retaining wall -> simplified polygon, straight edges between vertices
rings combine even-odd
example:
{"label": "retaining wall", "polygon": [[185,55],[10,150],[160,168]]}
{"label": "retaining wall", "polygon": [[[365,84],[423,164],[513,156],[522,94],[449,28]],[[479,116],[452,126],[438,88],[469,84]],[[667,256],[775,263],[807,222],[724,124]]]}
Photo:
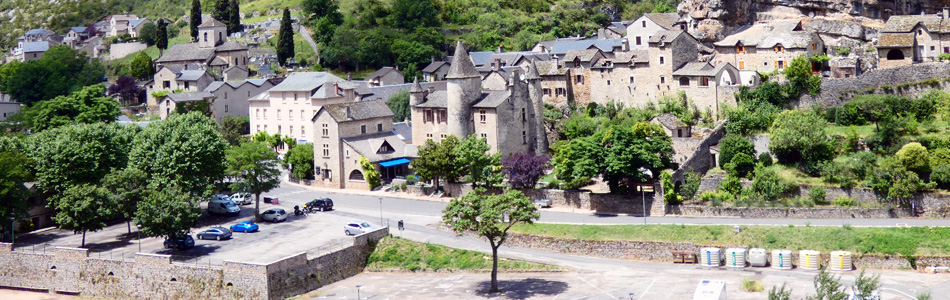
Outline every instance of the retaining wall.
{"label": "retaining wall", "polygon": [[115,260],[90,258],[87,249],[58,247],[50,254],[38,254],[13,251],[10,243],[0,243],[0,286],[77,294],[84,296],[118,299],[281,299],[310,291],[361,272],[370,253],[378,240],[389,234],[388,227],[373,232],[354,237],[352,245],[312,258],[303,253],[268,264],[254,264],[225,261],[222,266],[204,267],[174,263],[169,255],[137,253],[134,260]]}
{"label": "retaining wall", "polygon": [[839,105],[850,100],[855,96],[870,89],[877,89],[884,85],[888,85],[894,89],[901,84],[919,82],[936,77],[940,79],[950,77],[950,64],[939,62],[915,64],[891,68],[878,69],[867,72],[858,77],[846,78],[823,78],[821,86],[821,91],[817,96],[803,95],[796,104],[798,108],[809,108],[816,104],[827,106]]}
{"label": "retaining wall", "polygon": [[137,52],[147,49],[148,46],[144,43],[138,42],[134,42],[130,43],[110,44],[109,54],[106,60],[120,59]]}

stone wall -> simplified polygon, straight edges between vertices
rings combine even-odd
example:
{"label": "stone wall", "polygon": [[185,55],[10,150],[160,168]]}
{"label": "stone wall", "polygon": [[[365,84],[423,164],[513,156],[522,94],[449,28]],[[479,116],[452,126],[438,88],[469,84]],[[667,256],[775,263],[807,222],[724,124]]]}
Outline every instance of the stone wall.
{"label": "stone wall", "polygon": [[120,59],[125,57],[129,55],[146,49],[147,45],[144,43],[138,42],[133,43],[128,43],[114,44],[110,45],[109,55],[106,60]]}
{"label": "stone wall", "polygon": [[204,267],[174,263],[169,255],[137,253],[134,260],[118,260],[89,258],[88,249],[58,247],[50,254],[40,254],[12,251],[12,244],[0,242],[0,286],[77,294],[88,297],[97,297],[117,299],[281,299],[306,292],[361,272],[376,241],[389,234],[388,227],[353,238],[352,245],[312,258],[303,253],[269,264],[253,264],[225,261],[222,267]]}
{"label": "stone wall", "polygon": [[950,74],[950,64],[936,62],[938,63],[924,63],[869,71],[857,77],[847,78],[824,78],[821,85],[821,91],[818,96],[802,95],[797,104],[798,108],[809,108],[816,104],[827,106],[839,105],[850,100],[855,96],[871,89],[877,89],[885,85],[895,88],[901,84],[919,82],[933,78],[947,78]]}
{"label": "stone wall", "polygon": [[[510,233],[505,245],[559,253],[639,261],[660,262],[672,262],[672,251],[690,251],[698,253],[701,248],[711,246],[686,242],[647,242],[625,241],[599,241],[549,237],[514,233]],[[900,255],[862,255],[853,253],[852,259],[855,269],[867,268],[882,269],[892,269],[911,268],[910,259]],[[930,256],[919,256],[914,258],[917,269],[922,269],[927,266],[950,266],[950,257]],[[820,258],[822,266],[827,266],[830,259],[830,253],[821,253]],[[799,261],[799,251],[793,251],[793,264],[797,265]],[[714,247],[738,247],[743,248],[747,245],[713,246]]]}

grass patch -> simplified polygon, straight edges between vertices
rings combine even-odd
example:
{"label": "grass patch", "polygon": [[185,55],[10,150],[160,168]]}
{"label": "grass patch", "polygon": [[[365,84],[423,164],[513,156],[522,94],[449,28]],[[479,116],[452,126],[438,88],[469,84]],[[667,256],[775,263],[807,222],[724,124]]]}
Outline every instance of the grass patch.
{"label": "grass patch", "polygon": [[[394,237],[387,237],[379,241],[374,251],[368,258],[367,269],[373,271],[431,271],[438,272],[467,271],[490,272],[492,265],[491,255],[479,252],[452,248],[434,244],[425,244]],[[555,266],[499,258],[498,266],[500,271],[509,272],[538,271],[544,271],[561,270]]]}
{"label": "grass patch", "polygon": [[751,292],[761,292],[764,290],[764,286],[759,282],[755,280],[749,279],[743,279],[742,282],[742,288],[744,291]]}
{"label": "grass patch", "polygon": [[876,129],[875,124],[860,126],[827,126],[826,131],[827,135],[832,136],[836,136],[834,135],[845,137],[849,134],[852,129],[861,137],[868,137],[874,134]]}
{"label": "grass patch", "polygon": [[784,226],[742,226],[740,234],[733,233],[733,226],[635,225],[609,225],[605,226],[554,224],[534,224],[532,225],[517,225],[510,230],[514,232],[544,236],[592,240],[644,241],[653,242],[689,242],[704,245],[724,247],[735,246],[798,250],[810,249],[826,252],[840,250],[869,254],[885,254],[950,256],[950,228],[936,227],[888,228],[809,226],[802,227]]}

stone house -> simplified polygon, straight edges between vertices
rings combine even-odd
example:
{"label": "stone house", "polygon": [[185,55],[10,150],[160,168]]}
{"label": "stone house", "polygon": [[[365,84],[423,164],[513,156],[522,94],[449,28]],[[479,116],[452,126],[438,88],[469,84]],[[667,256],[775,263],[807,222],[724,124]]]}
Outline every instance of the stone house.
{"label": "stone house", "polygon": [[861,70],[859,62],[859,58],[855,57],[836,57],[829,60],[829,65],[831,72],[831,78],[847,78],[860,76]]}
{"label": "stone house", "polygon": [[21,49],[21,55],[19,55],[17,59],[22,62],[37,60],[41,58],[45,52],[49,50],[50,46],[50,42],[46,41],[39,41],[37,42],[28,42],[24,43]]}
{"label": "stone house", "polygon": [[136,19],[128,21],[128,29],[126,30],[131,37],[139,37],[142,29],[145,24],[152,23],[150,20],[144,18],[142,19]]}
{"label": "stone house", "polygon": [[[198,26],[199,35],[197,42],[175,45],[166,50],[162,56],[155,61],[156,67],[195,64],[221,75],[227,69],[231,80],[246,78],[248,74],[240,74],[248,71],[248,51],[246,47],[234,41],[227,41],[226,30],[226,25],[209,17],[205,22]],[[228,69],[235,66],[239,68],[228,70]]]}
{"label": "stone house", "polygon": [[422,70],[423,78],[424,82],[433,82],[437,81],[444,80],[449,68],[450,68],[450,63],[446,61],[433,61]]}
{"label": "stone house", "polygon": [[281,82],[265,92],[249,99],[250,130],[252,134],[263,131],[269,134],[278,134],[295,138],[300,143],[306,143],[310,142],[314,132],[313,117],[322,106],[335,103],[352,102],[359,98],[356,92],[356,85],[326,72],[298,72],[290,75]]}
{"label": "stone house", "polygon": [[65,38],[71,38],[78,42],[84,41],[90,37],[90,33],[87,27],[71,27],[67,33]]}
{"label": "stone house", "polygon": [[542,102],[558,105],[561,104],[568,104],[573,102],[573,90],[570,77],[570,69],[559,66],[557,61],[541,61],[536,63],[536,67],[541,78],[542,92]]}
{"label": "stone house", "polygon": [[413,144],[422,145],[428,140],[440,141],[449,135],[463,138],[474,134],[481,138],[485,138],[493,151],[500,152],[504,156],[514,153],[533,151],[540,153],[547,153],[547,140],[543,124],[543,116],[541,78],[534,63],[530,64],[528,70],[521,80],[520,68],[513,70],[506,90],[491,91],[482,89],[482,79],[461,43],[457,43],[454,62],[447,75],[447,89],[444,93],[440,91],[429,93],[416,84],[410,89],[410,102],[413,125]]}
{"label": "stone house", "polygon": [[629,50],[625,39],[617,39],[613,40],[587,40],[565,41],[559,41],[555,42],[550,45],[551,49],[546,52],[539,52],[549,54],[554,57],[563,58],[568,51],[575,50],[580,50],[599,49],[605,56],[612,57],[614,52],[619,52]]}
{"label": "stone house", "polygon": [[696,61],[688,63],[673,73],[673,79],[676,84],[679,91],[684,91],[688,99],[700,109],[708,108],[717,116],[723,104],[735,105],[734,94],[738,91],[737,88],[740,83],[741,78],[738,70],[730,64],[726,63],[715,66],[707,62]]}
{"label": "stone house", "polygon": [[690,137],[691,135],[691,127],[682,122],[678,117],[670,113],[665,113],[656,116],[650,120],[650,123],[659,124],[667,134],[671,137],[677,138]]}
{"label": "stone house", "polygon": [[14,55],[19,55],[18,50],[23,48],[25,43],[46,41],[53,45],[57,45],[62,43],[63,37],[51,30],[43,28],[33,29],[28,31],[18,38],[17,49],[14,49]]}
{"label": "stone house", "polygon": [[129,34],[129,25],[130,21],[140,19],[134,15],[112,15],[109,19],[108,25],[109,29],[106,36],[108,37],[112,37],[124,34]]}
{"label": "stone house", "polygon": [[520,67],[524,70],[527,70],[528,66],[531,62],[551,60],[550,55],[530,52],[498,52],[490,55],[486,64],[482,68],[480,72],[484,73],[506,67],[511,67],[516,66]]}
{"label": "stone house", "polygon": [[752,70],[764,73],[784,70],[792,60],[801,56],[809,57],[823,54],[825,46],[823,41],[817,33],[803,30],[801,20],[779,20],[742,27],[735,33],[714,44],[717,54],[714,59],[714,65],[729,63],[741,70]]}
{"label": "stone house", "polygon": [[921,62],[932,62],[937,61],[941,53],[950,53],[950,8],[945,6],[941,14],[921,15],[897,15],[889,17],[887,21],[876,46],[878,50],[879,62],[879,67],[886,68]]}
{"label": "stone house", "polygon": [[18,112],[20,107],[22,104],[18,102],[14,101],[7,95],[0,93],[0,121],[4,121],[9,117]]}
{"label": "stone house", "polygon": [[312,119],[313,127],[319,130],[312,133],[312,139],[314,146],[314,162],[316,179],[312,185],[335,188],[370,189],[359,161],[361,157],[366,157],[381,174],[384,182],[410,174],[408,163],[417,156],[417,150],[415,146],[408,144],[398,137],[394,130],[392,117],[393,113],[385,102],[380,100],[347,102],[323,105]]}
{"label": "stone house", "polygon": [[516,66],[511,66],[507,67],[500,67],[494,70],[483,76],[482,88],[486,90],[503,90],[507,89],[507,85],[512,75],[517,71],[522,71],[517,74],[523,74],[523,68]]}
{"label": "stone house", "polygon": [[566,37],[564,38],[557,38],[553,40],[543,41],[538,42],[535,46],[532,47],[531,52],[540,53],[549,53],[552,49],[554,44],[562,42],[577,41],[584,40],[587,38],[581,37]]}
{"label": "stone house", "polygon": [[405,84],[405,78],[404,74],[397,69],[392,67],[383,67],[368,76],[366,80],[370,87],[398,84]]}
{"label": "stone house", "polygon": [[202,91],[214,94],[215,101],[212,106],[212,116],[220,125],[224,116],[230,116],[234,117],[249,116],[249,99],[265,92],[280,82],[276,79],[248,79],[240,81],[217,81],[213,82]]}
{"label": "stone house", "polygon": [[198,92],[190,92],[169,94],[160,99],[158,106],[159,106],[159,114],[161,119],[164,120],[174,113],[176,108],[184,103],[192,103],[202,101],[208,102],[208,111],[205,112],[213,117],[215,116],[211,106],[215,99],[214,94],[208,92],[200,91]]}
{"label": "stone house", "polygon": [[153,77],[151,84],[147,85],[147,98],[146,102],[149,108],[153,109],[158,108],[157,100],[152,94],[162,91],[172,92],[180,90],[183,92],[194,92],[201,91],[208,87],[214,80],[205,70],[199,69],[194,65],[171,66],[162,66]]}
{"label": "stone house", "polygon": [[662,30],[671,30],[676,29],[681,30],[687,30],[681,26],[679,27],[674,26],[680,18],[679,13],[646,13],[631,23],[626,28],[626,38],[628,41],[630,50],[645,50],[650,47],[648,42],[653,35]]}

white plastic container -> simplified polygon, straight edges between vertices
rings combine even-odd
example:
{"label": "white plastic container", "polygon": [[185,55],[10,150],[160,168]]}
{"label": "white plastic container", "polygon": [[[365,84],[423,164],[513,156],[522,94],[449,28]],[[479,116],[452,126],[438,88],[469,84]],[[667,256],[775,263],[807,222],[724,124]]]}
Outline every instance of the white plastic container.
{"label": "white plastic container", "polygon": [[788,250],[772,250],[771,266],[773,269],[788,270],[793,269],[793,256],[792,251]]}
{"label": "white plastic container", "polygon": [[833,271],[849,271],[853,270],[852,265],[851,253],[847,251],[833,251],[830,255],[830,269]]}
{"label": "white plastic container", "polygon": [[746,248],[728,248],[725,253],[726,267],[735,268],[746,268]]}
{"label": "white plastic container", "polygon": [[820,252],[812,250],[801,250],[800,253],[800,259],[799,268],[805,270],[820,270],[820,257],[819,259]]}
{"label": "white plastic container", "polygon": [[759,248],[751,248],[748,253],[748,261],[751,267],[763,267],[767,266],[768,259],[768,255],[765,249]]}
{"label": "white plastic container", "polygon": [[702,266],[711,267],[717,267],[721,266],[721,253],[719,248],[712,247],[708,248],[702,248],[700,252],[700,258]]}

